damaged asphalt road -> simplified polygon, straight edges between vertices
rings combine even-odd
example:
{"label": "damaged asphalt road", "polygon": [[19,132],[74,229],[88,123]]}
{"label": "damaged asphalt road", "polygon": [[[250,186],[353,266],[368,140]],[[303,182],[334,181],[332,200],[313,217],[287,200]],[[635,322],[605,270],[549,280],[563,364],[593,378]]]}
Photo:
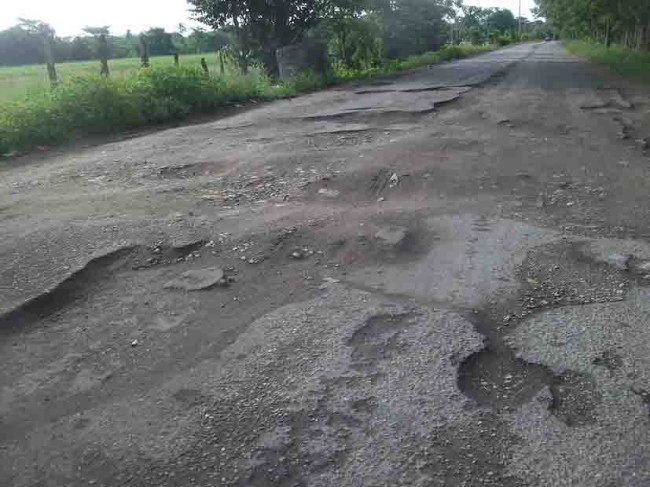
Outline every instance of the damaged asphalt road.
{"label": "damaged asphalt road", "polygon": [[557,42],[519,45],[473,58],[267,104],[213,122],[176,128],[97,146],[7,161],[0,169],[0,484],[4,486],[514,486],[650,486],[650,178],[647,149],[650,107],[647,90],[566,53]]}

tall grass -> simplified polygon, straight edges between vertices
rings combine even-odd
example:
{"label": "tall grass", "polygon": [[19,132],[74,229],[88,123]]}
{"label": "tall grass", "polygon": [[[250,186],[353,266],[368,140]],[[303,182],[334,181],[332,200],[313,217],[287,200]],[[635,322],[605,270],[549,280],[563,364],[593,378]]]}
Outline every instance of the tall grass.
{"label": "tall grass", "polygon": [[106,78],[99,76],[75,77],[51,89],[21,100],[0,105],[0,153],[29,149],[39,145],[49,145],[84,135],[109,134],[140,126],[182,119],[192,114],[210,113],[221,107],[247,100],[268,98],[273,95],[270,83],[263,75],[253,74],[246,76],[206,76],[200,68],[175,67],[171,66],[143,69],[121,78]]}
{"label": "tall grass", "polygon": [[609,49],[603,44],[587,41],[568,41],[564,44],[568,50],[578,55],[589,59],[600,64],[607,65],[620,74],[633,77],[646,82],[650,82],[650,51],[634,50],[618,45],[612,45]]}
{"label": "tall grass", "polygon": [[302,92],[323,88],[331,83],[404,70],[452,59],[460,58],[486,51],[489,47],[463,46],[450,46],[438,51],[398,60],[387,61],[378,66],[363,70],[338,70],[332,79],[306,72],[289,81],[274,86],[266,76],[257,70],[246,76],[232,73],[223,76],[207,75],[198,67],[153,66],[110,78],[93,75],[71,77],[51,89],[43,89],[22,99],[0,104],[0,155],[16,151],[29,150],[38,146],[49,146],[83,136],[115,133],[137,127],[184,119],[191,115],[213,113],[222,107],[250,100],[266,100],[295,95]]}

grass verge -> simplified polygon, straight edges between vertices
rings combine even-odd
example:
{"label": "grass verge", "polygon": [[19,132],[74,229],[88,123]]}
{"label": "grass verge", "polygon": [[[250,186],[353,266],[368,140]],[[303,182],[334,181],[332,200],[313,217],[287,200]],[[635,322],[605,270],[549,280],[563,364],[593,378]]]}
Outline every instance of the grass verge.
{"label": "grass verge", "polygon": [[594,62],[608,66],[620,74],[638,79],[645,82],[650,82],[650,52],[634,50],[618,45],[612,45],[609,49],[603,44],[586,41],[568,41],[564,43],[566,48],[571,52],[579,56],[589,59]]}
{"label": "grass verge", "polygon": [[119,77],[82,76],[73,77],[53,88],[32,94],[24,99],[0,104],[0,154],[10,154],[33,149],[40,146],[50,146],[84,136],[110,134],[138,127],[185,119],[192,115],[215,113],[220,108],[251,100],[268,100],[296,95],[300,93],[323,88],[329,84],[396,72],[478,54],[494,48],[489,46],[448,46],[440,50],[400,60],[390,60],[369,69],[357,70],[338,69],[331,80],[308,72],[301,74],[289,82],[274,86],[267,77],[259,72],[254,72],[246,76],[234,75],[219,76],[207,75],[198,67],[153,66]]}

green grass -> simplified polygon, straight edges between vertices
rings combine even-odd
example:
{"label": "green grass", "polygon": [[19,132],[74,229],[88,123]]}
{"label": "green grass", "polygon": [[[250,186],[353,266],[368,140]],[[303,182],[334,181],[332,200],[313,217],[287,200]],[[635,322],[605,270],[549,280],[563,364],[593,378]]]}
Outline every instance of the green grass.
{"label": "green grass", "polygon": [[650,82],[650,52],[633,50],[619,45],[612,45],[608,50],[603,44],[586,41],[567,41],[565,44],[566,48],[579,56],[587,58],[597,63],[608,66],[617,72],[625,76],[629,76],[646,82]]}
{"label": "green grass", "polygon": [[61,83],[51,89],[48,84],[40,85],[33,80],[33,73],[39,73],[41,68],[33,66],[5,69],[26,80],[26,86],[16,84],[16,90],[22,90],[22,95],[0,103],[0,155],[20,151],[30,150],[39,146],[50,146],[84,136],[116,133],[133,128],[184,119],[192,115],[214,113],[221,108],[251,100],[267,100],[296,95],[303,92],[324,88],[329,84],[399,71],[485,52],[493,47],[446,46],[441,50],[399,60],[386,61],[377,66],[362,70],[337,69],[332,80],[306,71],[290,81],[274,85],[259,68],[253,69],[248,76],[239,75],[234,66],[229,66],[223,77],[219,75],[217,55],[212,55],[209,62],[210,76],[186,57],[178,68],[173,65],[171,59],[153,59],[151,68],[141,69],[137,60],[114,61],[112,75],[108,79],[94,73],[98,67],[95,63],[75,63],[60,65],[61,69]]}
{"label": "green grass", "polygon": [[[0,103],[13,100],[17,100],[40,93],[49,86],[46,67],[42,65],[26,65],[28,66],[0,67]],[[99,61],[76,62],[60,63],[56,65],[58,77],[64,82],[74,77],[98,75],[100,71]],[[125,58],[108,61],[112,77],[123,77],[137,71],[140,67],[140,58]],[[210,71],[218,72],[219,68],[218,53],[205,53],[207,54],[184,55],[180,56],[180,65],[185,67],[200,66],[200,57],[205,57]],[[155,67],[173,66],[173,57],[169,56],[151,57],[150,64]],[[234,73],[236,69],[231,65],[226,67],[230,73]]]}

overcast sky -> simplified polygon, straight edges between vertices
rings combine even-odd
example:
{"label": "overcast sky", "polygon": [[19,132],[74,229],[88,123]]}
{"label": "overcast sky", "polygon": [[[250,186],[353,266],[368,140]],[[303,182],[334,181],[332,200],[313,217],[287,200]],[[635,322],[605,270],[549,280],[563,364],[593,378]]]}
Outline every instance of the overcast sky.
{"label": "overcast sky", "polygon": [[[60,36],[70,36],[79,34],[84,26],[98,26],[109,25],[114,34],[124,34],[128,28],[134,32],[139,32],[153,26],[162,27],[170,31],[176,30],[179,22],[192,26],[186,0],[13,0],[0,0],[0,30],[16,24],[18,17],[42,20],[52,25]],[[487,7],[510,8],[517,17],[518,0],[465,0],[465,4]],[[529,15],[529,7],[534,6],[533,0],[521,0],[523,16]]]}

